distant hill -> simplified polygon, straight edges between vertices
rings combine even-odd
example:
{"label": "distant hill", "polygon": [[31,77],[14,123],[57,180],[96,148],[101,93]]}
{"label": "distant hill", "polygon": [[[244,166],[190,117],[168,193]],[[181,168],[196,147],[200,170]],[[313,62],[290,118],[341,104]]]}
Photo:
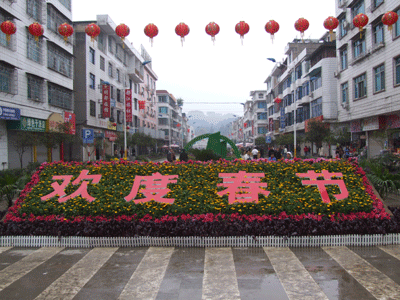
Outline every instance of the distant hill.
{"label": "distant hill", "polygon": [[214,133],[220,131],[222,135],[227,135],[230,133],[229,124],[235,120],[240,116],[232,114],[220,114],[209,112],[206,114],[200,111],[190,111],[186,114],[189,119],[188,124],[194,127],[197,136],[207,133]]}

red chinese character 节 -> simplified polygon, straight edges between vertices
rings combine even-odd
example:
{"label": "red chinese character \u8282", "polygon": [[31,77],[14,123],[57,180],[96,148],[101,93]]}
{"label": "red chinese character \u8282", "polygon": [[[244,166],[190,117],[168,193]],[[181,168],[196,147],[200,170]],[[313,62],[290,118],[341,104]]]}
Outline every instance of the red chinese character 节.
{"label": "red chinese character \u8282", "polygon": [[88,180],[92,180],[92,184],[98,184],[101,178],[101,175],[88,175],[89,170],[82,170],[80,174],[72,183],[74,185],[78,185],[82,181],[81,185],[79,186],[77,190],[70,195],[66,196],[65,189],[71,181],[73,176],[71,175],[63,175],[53,176],[52,180],[63,180],[60,186],[59,182],[54,182],[50,185],[53,187],[54,191],[51,193],[42,197],[41,196],[41,200],[45,200],[49,199],[58,195],[59,196],[58,201],[60,203],[68,201],[70,199],[80,196],[85,199],[89,202],[95,201],[95,198],[89,195],[87,190],[88,184]]}
{"label": "red chinese character \u8282", "polygon": [[229,205],[236,201],[243,202],[250,202],[254,201],[258,202],[258,194],[262,194],[267,197],[271,192],[260,188],[262,187],[266,188],[268,183],[263,183],[259,181],[266,175],[263,173],[247,173],[244,171],[239,171],[239,173],[219,173],[219,178],[223,178],[223,183],[220,183],[216,186],[222,186],[228,188],[224,190],[217,193],[218,195],[222,196],[229,193],[228,199]]}
{"label": "red chinese character \u8282", "polygon": [[[322,170],[322,173],[317,173],[312,170],[308,170],[307,173],[295,173],[299,177],[308,178],[311,180],[302,180],[302,185],[313,185],[318,187],[323,203],[329,203],[331,202],[327,191],[325,185],[337,185],[340,189],[341,193],[334,195],[337,200],[342,200],[348,197],[349,194],[343,179],[332,180],[331,178],[334,176],[337,177],[343,177],[342,173],[331,173],[327,170]],[[325,180],[317,180],[318,177],[323,177]]]}
{"label": "red chinese character \u8282", "polygon": [[[163,203],[167,203],[172,204],[175,199],[171,198],[161,198],[164,196],[171,190],[167,188],[167,183],[176,183],[177,181],[172,178],[178,178],[178,175],[163,175],[158,172],[153,174],[150,176],[135,176],[134,182],[133,186],[129,195],[125,197],[125,201],[130,201],[134,199],[139,192],[143,193],[145,196],[145,198],[135,200],[137,203],[142,202],[147,202],[152,200]],[[140,185],[145,185],[145,189],[141,188],[139,191]]]}

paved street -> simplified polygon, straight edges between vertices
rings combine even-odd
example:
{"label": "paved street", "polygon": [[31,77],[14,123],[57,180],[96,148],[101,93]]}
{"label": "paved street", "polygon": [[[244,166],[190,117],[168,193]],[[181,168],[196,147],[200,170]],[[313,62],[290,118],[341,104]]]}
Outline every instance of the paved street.
{"label": "paved street", "polygon": [[0,248],[0,299],[152,299],[324,299],[400,299],[400,246],[366,247],[279,248],[159,248],[155,247],[74,249],[68,248]]}

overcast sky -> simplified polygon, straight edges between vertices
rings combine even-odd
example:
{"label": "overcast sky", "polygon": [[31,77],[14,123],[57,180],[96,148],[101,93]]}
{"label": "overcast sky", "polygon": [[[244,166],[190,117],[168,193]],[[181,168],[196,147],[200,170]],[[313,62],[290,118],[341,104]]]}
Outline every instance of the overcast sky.
{"label": "overcast sky", "polygon": [[[152,66],[158,77],[157,89],[164,89],[176,96],[184,99],[183,111],[200,110],[204,112],[213,111],[217,113],[231,113],[243,115],[243,106],[239,104],[247,99],[251,90],[261,90],[266,89],[265,81],[274,64],[265,58],[272,57],[279,61],[283,60],[285,46],[295,38],[300,38],[300,34],[294,28],[295,21],[301,17],[306,18],[310,23],[310,27],[305,33],[305,38],[319,39],[324,33],[323,21],[329,16],[335,16],[335,0],[262,0],[239,1],[235,0],[145,0],[139,1],[117,0],[72,0],[73,21],[96,20],[96,15],[108,14],[116,25],[124,23],[130,27],[130,34],[127,38],[139,52],[141,43],[152,57]],[[153,48],[143,31],[145,26],[152,22],[159,28],[159,34],[154,39]],[[182,48],[179,36],[175,32],[175,27],[182,21],[191,28]],[[221,27],[214,46],[211,37],[205,33],[205,27],[210,22],[215,22]],[[240,37],[235,31],[235,25],[241,21],[247,22],[250,27],[249,33],[245,35],[243,47],[240,41]],[[265,29],[265,24],[272,19],[277,21],[280,26],[273,43]]]}

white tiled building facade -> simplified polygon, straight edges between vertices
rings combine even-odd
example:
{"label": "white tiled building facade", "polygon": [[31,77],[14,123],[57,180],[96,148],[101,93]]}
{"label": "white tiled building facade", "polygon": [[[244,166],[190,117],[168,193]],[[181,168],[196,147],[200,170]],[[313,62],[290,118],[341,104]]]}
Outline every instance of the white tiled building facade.
{"label": "white tiled building facade", "polygon": [[[381,21],[383,14],[389,11],[396,11],[400,16],[400,2],[396,0],[336,0],[336,15],[340,22],[337,33],[338,64],[335,72],[338,80],[337,88],[338,94],[338,121],[347,124],[352,134],[352,138],[358,145],[367,147],[369,157],[377,155],[382,149],[382,145],[373,135],[379,129],[395,129],[400,127],[400,21],[396,22],[391,32]],[[361,33],[354,26],[352,20],[359,12],[368,15],[369,23]],[[391,133],[385,145],[389,149],[397,151],[400,146],[400,141],[398,133]]]}
{"label": "white tiled building facade", "polygon": [[[0,107],[20,110],[20,119],[13,121],[4,119],[4,113],[0,118],[0,163],[2,168],[15,168],[20,166],[18,156],[11,143],[19,130],[42,132],[46,130],[46,122],[53,113],[63,117],[64,112],[72,112],[74,108],[73,77],[74,70],[73,65],[73,37],[69,38],[68,43],[64,42],[63,38],[58,32],[58,26],[63,23],[71,23],[71,0],[20,0],[16,1],[0,0],[0,23],[6,20],[12,21],[17,27],[16,33],[11,36],[11,41],[7,42],[5,34],[0,31]],[[23,156],[25,165],[36,157],[39,162],[46,161],[47,153],[45,147],[30,148]],[[44,34],[37,42],[28,30],[28,26],[35,22],[42,24],[44,30]],[[59,159],[59,151],[53,149],[53,160]]]}

